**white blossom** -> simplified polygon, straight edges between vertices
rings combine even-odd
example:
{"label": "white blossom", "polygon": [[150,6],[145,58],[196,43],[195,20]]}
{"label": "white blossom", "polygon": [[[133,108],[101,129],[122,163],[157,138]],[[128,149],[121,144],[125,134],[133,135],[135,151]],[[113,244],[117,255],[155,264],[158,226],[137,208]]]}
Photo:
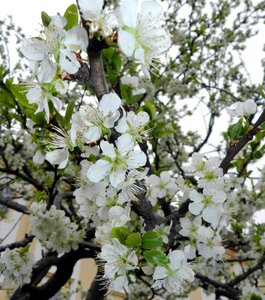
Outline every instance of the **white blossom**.
{"label": "white blossom", "polygon": [[53,204],[50,209],[51,210],[46,210],[46,205],[43,203],[38,203],[40,204],[34,202],[30,207],[30,217],[32,225],[32,232],[40,241],[47,249],[53,249],[59,253],[72,251],[70,249],[77,250],[78,248],[78,244],[82,241],[84,234],[83,230],[78,230],[78,227],[76,223],[71,222],[69,218],[65,216],[65,212],[62,210],[57,210]]}
{"label": "white blossom", "polygon": [[194,273],[188,263],[184,253],[179,250],[172,251],[171,249],[168,255],[169,261],[168,268],[161,266],[157,266],[154,271],[153,278],[156,282],[151,286],[154,288],[159,288],[164,287],[168,292],[173,293],[179,292],[182,288],[185,281],[192,282],[194,279]]}
{"label": "white blossom", "polygon": [[106,261],[104,268],[104,278],[110,280],[112,286],[114,290],[120,290],[124,288],[128,287],[128,281],[127,276],[128,272],[136,269],[138,262],[138,258],[134,250],[129,249],[123,245],[116,239],[112,239],[112,244],[107,244],[103,245],[101,252],[98,256],[102,260]]}
{"label": "white blossom", "polygon": [[101,141],[100,146],[103,153],[103,158],[98,160],[88,171],[87,174],[89,180],[96,183],[100,181],[104,178],[109,175],[109,179],[112,186],[116,187],[125,180],[127,170],[136,169],[142,166],[146,163],[146,157],[144,153],[140,150],[134,150],[134,144],[132,136],[128,134],[124,134],[118,138],[116,143],[117,147],[116,149],[113,144],[106,141]]}
{"label": "white blossom", "polygon": [[1,253],[0,260],[0,273],[4,276],[4,285],[9,285],[13,283],[15,288],[21,286],[25,284],[30,283],[31,279],[31,275],[33,267],[34,262],[32,254],[25,249],[21,248],[18,248],[11,250],[8,248],[3,252]]}
{"label": "white blossom", "polygon": [[150,77],[148,69],[151,64],[152,66],[152,60],[156,59],[158,56],[169,48],[171,43],[168,33],[162,28],[163,17],[164,13],[162,7],[154,1],[143,1],[140,6],[137,0],[123,0],[120,6],[117,10],[117,17],[121,27],[118,33],[118,44],[120,48],[126,56],[131,57],[141,62],[142,70],[147,77]]}
{"label": "white blossom", "polygon": [[253,101],[255,100],[248,100],[244,102],[237,102],[232,106],[236,106],[235,107],[234,109],[230,108],[227,108],[227,112],[233,117],[238,117],[247,116],[251,115],[255,113],[257,109],[257,104]]}

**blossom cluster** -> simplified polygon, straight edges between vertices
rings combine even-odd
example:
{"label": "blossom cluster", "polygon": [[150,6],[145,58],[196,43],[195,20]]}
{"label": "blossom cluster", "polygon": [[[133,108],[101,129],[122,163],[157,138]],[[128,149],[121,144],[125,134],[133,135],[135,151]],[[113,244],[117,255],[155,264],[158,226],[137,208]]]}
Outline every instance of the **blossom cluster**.
{"label": "blossom cluster", "polygon": [[[179,293],[186,283],[194,280],[193,265],[187,261],[200,256],[206,259],[222,259],[225,253],[225,249],[222,244],[221,231],[226,226],[229,215],[227,204],[231,198],[233,183],[224,178],[219,159],[213,158],[206,160],[199,152],[192,155],[191,164],[186,170],[197,182],[196,188],[186,183],[182,177],[175,178],[172,172],[166,171],[151,173],[148,167],[147,154],[141,146],[151,129],[150,122],[151,115],[140,106],[137,112],[129,111],[120,95],[114,92],[104,94],[97,105],[84,104],[70,116],[68,125],[56,123],[63,127],[49,126],[51,131],[49,145],[45,145],[47,153],[37,152],[33,159],[36,164],[42,164],[45,158],[50,164],[58,166],[63,175],[67,167],[72,168],[72,159],[78,152],[80,165],[77,187],[74,191],[77,213],[83,217],[78,225],[65,216],[65,212],[52,205],[48,210],[44,203],[33,203],[30,208],[30,216],[32,224],[32,232],[46,248],[62,253],[77,249],[86,234],[79,227],[86,227],[88,223],[95,228],[95,242],[102,247],[97,259],[104,262],[104,277],[113,289],[128,289],[128,285],[135,280],[135,270],[140,270],[152,280],[152,288],[157,289],[163,288],[172,293]],[[30,84],[30,88],[26,94],[29,103],[38,105],[36,112],[44,112],[48,124],[50,120],[50,113],[53,108],[60,114],[63,104],[58,95],[66,93],[67,85],[63,79],[77,73],[84,62],[80,52],[86,49],[94,38],[110,43],[118,36],[117,44],[120,50],[128,57],[140,61],[142,69],[146,77],[150,77],[148,68],[155,64],[155,59],[170,46],[170,39],[163,27],[163,9],[154,1],[144,1],[139,4],[137,0],[124,0],[114,13],[103,9],[103,0],[91,1],[79,0],[78,4],[85,29],[78,25],[67,28],[67,18],[59,16],[50,17],[45,25],[42,37],[24,40],[22,52],[31,62],[31,69],[37,81]],[[182,200],[189,201],[188,214],[180,220],[179,234],[188,238],[172,251],[168,245],[170,240],[173,221],[167,219],[165,213],[160,207],[160,202],[178,205]],[[150,204],[150,211],[165,222],[154,224],[152,230],[147,229],[146,220],[136,214],[133,208],[140,207],[142,198]],[[121,84],[129,86],[133,96],[143,95],[147,90],[139,88],[139,78],[126,76],[121,78]]]}
{"label": "blossom cluster", "polygon": [[49,123],[50,111],[49,102],[60,113],[63,105],[57,94],[62,95],[67,91],[68,86],[63,79],[67,73],[72,74],[76,74],[81,66],[82,59],[80,52],[86,50],[90,39],[94,36],[100,39],[115,35],[116,31],[118,34],[118,44],[121,50],[126,56],[140,61],[144,74],[148,77],[150,77],[148,69],[151,65],[155,66],[153,62],[158,56],[169,48],[171,43],[168,33],[163,28],[163,10],[161,6],[154,1],[144,1],[139,9],[139,4],[137,0],[129,0],[123,1],[119,7],[114,12],[102,11],[103,1],[99,0],[93,2],[82,0],[78,1],[82,17],[89,25],[89,37],[87,32],[82,26],[78,25],[66,30],[67,23],[67,19],[59,15],[53,16],[46,21],[42,37],[25,39],[22,44],[21,50],[24,56],[30,60],[30,68],[37,81],[28,83],[28,90],[26,94],[29,103],[37,105],[36,113],[44,111],[46,120]]}
{"label": "blossom cluster", "polygon": [[3,276],[4,279],[3,284],[8,286],[13,284],[14,288],[22,286],[23,284],[30,283],[31,279],[31,275],[34,261],[32,255],[27,248],[18,248],[11,250],[8,248],[3,252],[1,253],[0,260],[0,272]]}
{"label": "blossom cluster", "polygon": [[72,249],[77,250],[79,243],[83,240],[84,234],[84,230],[78,230],[78,227],[76,223],[71,222],[69,218],[65,216],[65,211],[56,209],[55,205],[51,206],[50,210],[46,210],[46,206],[44,203],[36,204],[38,203],[33,203],[30,208],[30,217],[32,225],[32,232],[47,249],[51,249],[56,251],[59,253],[68,252]]}

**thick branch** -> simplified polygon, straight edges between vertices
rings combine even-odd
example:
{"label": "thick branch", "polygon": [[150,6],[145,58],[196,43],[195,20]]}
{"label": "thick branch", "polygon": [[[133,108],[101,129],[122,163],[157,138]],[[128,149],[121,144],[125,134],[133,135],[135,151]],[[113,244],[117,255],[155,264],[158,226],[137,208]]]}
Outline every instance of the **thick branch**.
{"label": "thick branch", "polygon": [[13,201],[9,198],[4,198],[0,196],[0,204],[1,204],[7,207],[22,213],[25,214],[29,214],[28,209],[26,206],[20,204]]}
{"label": "thick branch", "polygon": [[45,300],[49,299],[59,291],[67,282],[70,279],[75,265],[78,260],[84,258],[94,258],[96,252],[92,251],[76,250],[78,251],[72,251],[66,254],[59,258],[55,257],[50,257],[52,258],[48,265],[48,266],[52,265],[56,265],[57,268],[55,272],[49,279],[46,283],[42,285],[37,287],[33,287],[32,285],[28,284],[19,289],[17,289],[10,299],[13,300]]}
{"label": "thick branch", "polygon": [[17,248],[24,247],[30,243],[34,238],[34,236],[33,235],[30,235],[26,236],[23,240],[9,244],[5,245],[0,247],[0,253],[6,250],[7,248],[11,250]]}

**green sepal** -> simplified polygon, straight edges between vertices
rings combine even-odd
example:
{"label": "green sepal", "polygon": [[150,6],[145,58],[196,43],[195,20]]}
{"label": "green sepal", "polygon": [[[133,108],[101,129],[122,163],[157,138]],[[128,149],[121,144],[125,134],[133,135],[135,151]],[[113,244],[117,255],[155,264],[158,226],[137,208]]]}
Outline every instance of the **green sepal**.
{"label": "green sepal", "polygon": [[46,12],[42,11],[41,14],[42,23],[44,27],[48,27],[49,25],[52,20],[51,18]]}

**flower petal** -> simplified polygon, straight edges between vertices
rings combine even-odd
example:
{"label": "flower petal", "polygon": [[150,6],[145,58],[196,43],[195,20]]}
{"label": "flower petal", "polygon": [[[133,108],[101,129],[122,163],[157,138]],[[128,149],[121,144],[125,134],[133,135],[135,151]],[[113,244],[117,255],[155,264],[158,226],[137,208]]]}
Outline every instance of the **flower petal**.
{"label": "flower petal", "polygon": [[80,67],[80,64],[76,57],[76,55],[69,50],[67,49],[61,49],[60,52],[60,56],[59,63],[62,69],[68,73],[71,74],[76,74]]}
{"label": "flower petal", "polygon": [[114,148],[114,145],[109,143],[110,142],[105,141],[101,141],[100,144],[100,148],[102,149],[103,155],[109,157],[113,159],[117,156],[116,155]]}
{"label": "flower petal", "polygon": [[115,93],[108,93],[110,94],[105,94],[102,98],[99,104],[99,109],[102,113],[104,117],[105,117],[116,112],[121,105],[121,100],[119,96]]}
{"label": "flower petal", "polygon": [[64,41],[64,45],[68,47],[70,50],[75,52],[86,49],[88,45],[88,36],[86,30],[81,26],[74,26],[74,27],[67,31],[65,37]]}
{"label": "flower petal", "polygon": [[126,26],[134,28],[136,26],[137,18],[137,12],[138,0],[124,0],[119,7],[116,12],[117,13],[117,17],[122,25],[126,25]]}
{"label": "flower petal", "polygon": [[133,138],[130,134],[126,133],[124,134],[123,134],[117,139],[116,144],[119,152],[123,155],[124,155],[129,152],[131,152],[134,148],[134,143]]}
{"label": "flower petal", "polygon": [[88,179],[92,182],[98,183],[100,181],[106,176],[107,176],[111,168],[111,164],[107,161],[103,159],[100,159],[93,165],[88,169],[87,174]]}
{"label": "flower petal", "polygon": [[127,162],[128,168],[131,169],[137,168],[146,164],[146,159],[147,161],[146,155],[140,150],[133,150],[129,155]]}
{"label": "flower petal", "polygon": [[131,57],[132,57],[133,54],[135,49],[136,44],[135,37],[133,34],[121,29],[118,33],[118,43],[119,47],[126,56]]}

